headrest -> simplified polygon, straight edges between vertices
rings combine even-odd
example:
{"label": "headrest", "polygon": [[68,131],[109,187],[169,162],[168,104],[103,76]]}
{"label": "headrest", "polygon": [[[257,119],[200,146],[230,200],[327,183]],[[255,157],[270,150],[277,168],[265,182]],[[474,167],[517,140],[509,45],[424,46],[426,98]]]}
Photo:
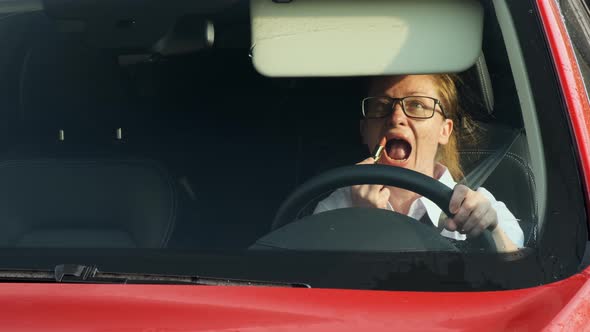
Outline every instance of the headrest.
{"label": "headrest", "polygon": [[490,76],[486,62],[485,57],[483,53],[477,58],[475,65],[476,75],[479,86],[481,93],[482,100],[486,108],[490,114],[493,112],[494,106],[494,98],[492,85]]}
{"label": "headrest", "polygon": [[175,186],[167,172],[154,162],[145,160],[44,160],[32,159],[0,162],[0,247],[20,246],[85,247],[123,247],[160,248],[166,245],[174,225],[177,201]]}

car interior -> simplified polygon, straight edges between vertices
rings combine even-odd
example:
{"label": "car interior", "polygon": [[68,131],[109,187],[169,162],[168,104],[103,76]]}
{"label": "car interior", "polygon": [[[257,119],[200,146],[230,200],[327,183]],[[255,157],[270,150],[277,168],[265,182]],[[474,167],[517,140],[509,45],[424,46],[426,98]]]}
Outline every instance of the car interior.
{"label": "car interior", "polygon": [[[244,249],[269,232],[273,218],[288,194],[310,178],[335,167],[355,164],[370,154],[359,138],[360,103],[367,76],[317,77],[271,77],[260,74],[253,65],[248,1],[229,1],[215,10],[177,19],[156,52],[139,48],[96,46],[90,39],[120,42],[119,38],[108,39],[114,32],[96,28],[95,34],[81,32],[75,20],[68,20],[53,12],[29,12],[2,16],[0,20],[2,121],[0,173],[0,212],[5,215],[0,220],[0,247],[16,247],[226,249]],[[509,149],[482,185],[510,208],[525,233],[525,246],[534,247],[539,220],[537,186],[519,102],[507,54],[495,13],[488,2],[482,2],[484,17],[481,51],[474,64],[460,73],[462,106],[478,124],[477,140],[463,140],[459,149],[465,174],[470,174],[485,160],[507,145]],[[211,23],[215,29],[215,41],[208,46],[201,28]],[[117,28],[123,31],[130,22],[118,21]]]}

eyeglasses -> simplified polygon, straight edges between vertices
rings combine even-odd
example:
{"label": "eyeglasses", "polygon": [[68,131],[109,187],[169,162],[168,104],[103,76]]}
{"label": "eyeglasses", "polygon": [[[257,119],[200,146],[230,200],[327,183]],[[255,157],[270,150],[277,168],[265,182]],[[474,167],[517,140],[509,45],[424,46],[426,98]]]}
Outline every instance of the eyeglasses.
{"label": "eyeglasses", "polygon": [[365,118],[372,119],[384,118],[392,113],[397,102],[399,101],[406,116],[410,118],[421,119],[433,118],[437,105],[439,105],[442,115],[446,118],[446,114],[443,109],[441,102],[437,99],[431,97],[421,96],[409,96],[401,98],[392,98],[388,96],[379,96],[375,97],[367,97],[362,100],[362,113]]}

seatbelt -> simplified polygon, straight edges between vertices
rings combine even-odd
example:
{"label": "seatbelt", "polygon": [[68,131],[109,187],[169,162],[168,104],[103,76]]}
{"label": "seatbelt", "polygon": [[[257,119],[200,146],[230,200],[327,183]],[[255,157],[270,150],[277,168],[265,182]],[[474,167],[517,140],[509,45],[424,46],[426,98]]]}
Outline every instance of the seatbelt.
{"label": "seatbelt", "polygon": [[468,186],[473,190],[477,190],[487,179],[503,159],[514,143],[523,133],[523,129],[519,129],[512,132],[510,139],[505,142],[505,143],[473,169],[460,183]]}

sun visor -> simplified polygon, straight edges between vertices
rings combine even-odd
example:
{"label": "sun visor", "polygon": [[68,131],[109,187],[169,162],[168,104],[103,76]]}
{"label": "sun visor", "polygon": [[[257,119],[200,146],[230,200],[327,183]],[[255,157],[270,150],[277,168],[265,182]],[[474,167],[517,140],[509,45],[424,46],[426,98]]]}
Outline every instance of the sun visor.
{"label": "sun visor", "polygon": [[483,10],[479,2],[472,0],[410,0],[394,1],[372,0],[297,0],[291,1],[251,0],[252,54],[254,66],[261,74],[272,77],[323,76],[353,76],[421,73],[460,72],[472,66],[481,53],[483,26]]}

